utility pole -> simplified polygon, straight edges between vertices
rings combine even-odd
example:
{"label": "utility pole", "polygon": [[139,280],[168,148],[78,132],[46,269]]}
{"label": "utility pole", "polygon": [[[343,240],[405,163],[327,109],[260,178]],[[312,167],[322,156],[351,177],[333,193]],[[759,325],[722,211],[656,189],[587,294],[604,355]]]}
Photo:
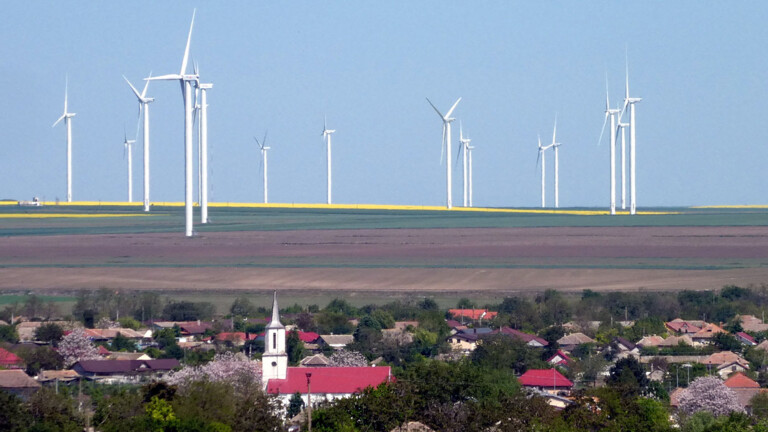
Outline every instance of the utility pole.
{"label": "utility pole", "polygon": [[308,405],[307,403],[308,425],[308,432],[311,432],[312,428],[312,416],[311,393],[311,380],[312,373],[306,373],[308,391],[307,392],[307,399]]}

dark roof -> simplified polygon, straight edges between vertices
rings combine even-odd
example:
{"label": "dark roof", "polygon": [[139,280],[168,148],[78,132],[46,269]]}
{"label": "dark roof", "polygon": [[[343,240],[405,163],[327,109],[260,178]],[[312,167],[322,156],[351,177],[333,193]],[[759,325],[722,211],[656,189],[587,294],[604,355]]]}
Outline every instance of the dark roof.
{"label": "dark roof", "polygon": [[522,340],[527,344],[534,340],[543,346],[548,346],[548,342],[545,340],[534,335],[528,334],[508,327],[504,327],[499,330],[485,331],[487,329],[478,329],[477,333],[473,332],[474,329],[468,329],[448,337],[451,338],[461,338],[470,341],[476,341],[479,339],[491,337],[499,334],[516,338]]}
{"label": "dark roof", "polygon": [[491,328],[485,327],[481,327],[479,328],[468,328],[460,330],[458,333],[467,334],[490,334],[495,332]]}
{"label": "dark roof", "polygon": [[181,365],[177,359],[158,359],[156,360],[83,360],[76,363],[72,368],[88,373],[121,373],[145,371],[166,371],[171,370]]}
{"label": "dark roof", "polygon": [[636,345],[628,340],[624,338],[620,337],[615,337],[614,340],[620,344],[624,345],[626,347],[630,350],[636,349]]}

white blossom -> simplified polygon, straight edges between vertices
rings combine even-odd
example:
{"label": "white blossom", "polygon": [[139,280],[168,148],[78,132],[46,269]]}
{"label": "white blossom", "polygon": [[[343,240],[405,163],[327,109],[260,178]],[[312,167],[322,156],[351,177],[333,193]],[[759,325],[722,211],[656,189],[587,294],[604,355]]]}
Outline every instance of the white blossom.
{"label": "white blossom", "polygon": [[334,352],[329,359],[329,366],[338,367],[363,367],[368,365],[368,362],[365,356],[359,352],[355,351],[339,350]]}
{"label": "white blossom", "polygon": [[164,377],[169,384],[183,387],[192,382],[206,380],[213,382],[222,382],[231,384],[237,389],[243,388],[252,384],[261,384],[261,364],[256,361],[252,361],[242,354],[237,354],[230,352],[217,354],[211,362],[201,366],[186,366],[180,370],[175,372],[171,372]]}
{"label": "white blossom", "polygon": [[82,360],[88,360],[99,359],[98,349],[92,343],[82,328],[77,328],[63,337],[58,346],[58,352],[64,359],[65,366],[69,367],[75,363]]}
{"label": "white blossom", "polygon": [[692,414],[701,411],[707,411],[716,416],[727,415],[732,412],[743,412],[744,410],[738,402],[737,396],[730,388],[726,387],[724,383],[721,379],[714,377],[700,377],[693,381],[681,394],[679,398],[679,407],[681,411],[688,414]]}

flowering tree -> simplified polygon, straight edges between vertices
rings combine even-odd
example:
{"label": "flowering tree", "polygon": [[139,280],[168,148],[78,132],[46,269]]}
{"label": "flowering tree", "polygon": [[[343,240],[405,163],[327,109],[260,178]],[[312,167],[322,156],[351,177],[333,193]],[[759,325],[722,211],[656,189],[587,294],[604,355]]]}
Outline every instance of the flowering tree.
{"label": "flowering tree", "polygon": [[706,411],[711,413],[716,416],[727,415],[733,412],[743,412],[744,410],[738,402],[737,396],[732,390],[725,386],[721,379],[714,377],[700,377],[693,381],[688,388],[683,391],[679,398],[679,407],[681,411],[687,414],[691,414],[702,411]]}
{"label": "flowering tree", "polygon": [[213,382],[222,382],[231,384],[237,391],[253,384],[261,384],[261,363],[249,360],[246,356],[240,353],[224,352],[226,353],[217,354],[212,361],[202,366],[187,366],[176,372],[171,372],[165,376],[165,380],[169,384],[183,387],[193,382],[206,380]]}
{"label": "flowering tree", "polygon": [[356,351],[340,350],[333,353],[329,359],[329,366],[338,367],[363,367],[368,365],[368,362],[364,355]]}
{"label": "flowering tree", "polygon": [[105,329],[118,328],[121,326],[119,322],[113,321],[106,317],[101,317],[96,324],[96,328],[101,329]]}
{"label": "flowering tree", "polygon": [[58,346],[58,352],[64,359],[65,366],[68,367],[81,360],[86,360],[99,359],[98,350],[89,339],[82,328],[77,328],[61,339]]}

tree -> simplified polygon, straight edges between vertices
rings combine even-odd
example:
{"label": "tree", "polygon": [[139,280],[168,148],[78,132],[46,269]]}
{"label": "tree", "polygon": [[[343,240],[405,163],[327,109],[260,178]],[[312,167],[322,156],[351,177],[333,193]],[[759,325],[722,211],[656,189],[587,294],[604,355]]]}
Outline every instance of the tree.
{"label": "tree", "polygon": [[332,354],[329,359],[329,366],[338,367],[360,367],[367,366],[368,362],[364,355],[357,351],[339,350]]}
{"label": "tree", "polygon": [[304,408],[305,404],[300,393],[296,391],[292,396],[289,402],[286,414],[286,418],[290,419],[294,417],[300,413],[303,408]]}
{"label": "tree", "polygon": [[54,370],[62,368],[64,361],[62,357],[59,353],[48,346],[43,346],[27,345],[19,348],[16,353],[23,359],[26,365],[26,371],[28,375],[34,376],[41,370]]}
{"label": "tree", "polygon": [[67,335],[63,337],[58,347],[58,352],[64,359],[64,365],[68,367],[81,360],[99,359],[98,350],[93,344],[85,333],[83,329],[77,328]]}
{"label": "tree", "polygon": [[118,328],[120,327],[120,323],[116,321],[114,321],[107,317],[102,317],[95,324],[96,328],[103,329],[107,329]]}
{"label": "tree", "polygon": [[768,394],[761,392],[751,398],[750,403],[752,410],[752,414],[756,417],[762,419],[768,419]]}
{"label": "tree", "polygon": [[43,387],[30,397],[28,401],[28,408],[32,418],[30,430],[72,432],[78,432],[83,430],[78,416],[74,408],[74,400],[62,394],[56,394],[53,389]]}
{"label": "tree", "polygon": [[418,305],[419,309],[424,310],[438,310],[439,308],[438,304],[432,299],[427,297],[426,297],[418,303]]}
{"label": "tree", "polygon": [[35,340],[48,343],[55,345],[61,340],[64,335],[64,331],[62,327],[54,323],[48,323],[42,325],[35,330],[34,334]]}
{"label": "tree", "polygon": [[288,360],[291,365],[298,365],[301,360],[305,355],[304,343],[303,342],[296,331],[291,331],[286,339],[286,351],[288,355]]}
{"label": "tree", "polygon": [[457,302],[457,309],[470,309],[475,308],[475,303],[470,300],[469,298],[463,297]]}
{"label": "tree", "polygon": [[130,317],[123,317],[118,320],[118,322],[120,327],[123,328],[127,328],[135,330],[137,330],[141,327],[141,323],[135,319]]}
{"label": "tree", "polygon": [[714,344],[719,350],[728,351],[740,351],[743,347],[743,346],[736,337],[728,333],[717,333],[713,339]]}
{"label": "tree", "polygon": [[168,384],[177,386],[183,388],[195,382],[200,381],[223,382],[232,385],[236,390],[254,383],[261,384],[261,372],[260,363],[249,360],[246,356],[240,353],[224,352],[226,353],[217,354],[212,361],[202,366],[186,366],[180,370],[175,372],[171,372],[165,376],[165,380]]}
{"label": "tree", "polygon": [[110,343],[112,351],[127,351],[134,352],[138,349],[136,343],[132,340],[124,336],[118,331],[117,334]]}
{"label": "tree", "polygon": [[23,404],[21,399],[14,395],[5,391],[0,390],[0,415],[0,430],[11,432],[21,432],[26,431],[29,423],[29,416]]}
{"label": "tree", "polygon": [[15,325],[0,325],[0,341],[12,343],[18,343],[19,337]]}
{"label": "tree", "polygon": [[239,297],[235,299],[230,308],[230,312],[233,317],[235,316],[248,317],[256,315],[256,308],[247,297]]}
{"label": "tree", "polygon": [[395,321],[392,315],[388,312],[382,309],[375,309],[370,315],[372,319],[376,321],[379,325],[380,329],[392,329],[395,325]]}
{"label": "tree", "polygon": [[648,387],[649,379],[646,377],[644,367],[633,357],[627,357],[618,361],[610,370],[610,374],[607,380],[607,384],[612,387],[619,389],[626,395],[638,395]]}
{"label": "tree", "polygon": [[738,402],[737,396],[732,390],[725,386],[721,379],[714,377],[700,377],[691,383],[689,387],[682,392],[679,397],[679,409],[686,414],[691,414],[702,411],[707,411],[716,416],[727,415],[732,412],[743,412],[743,409]]}
{"label": "tree", "polygon": [[481,339],[482,341],[472,353],[470,358],[473,363],[487,369],[497,369],[514,372],[520,374],[531,368],[544,367],[548,366],[540,359],[539,354],[536,350],[530,347],[522,340],[501,334],[498,334]]}

